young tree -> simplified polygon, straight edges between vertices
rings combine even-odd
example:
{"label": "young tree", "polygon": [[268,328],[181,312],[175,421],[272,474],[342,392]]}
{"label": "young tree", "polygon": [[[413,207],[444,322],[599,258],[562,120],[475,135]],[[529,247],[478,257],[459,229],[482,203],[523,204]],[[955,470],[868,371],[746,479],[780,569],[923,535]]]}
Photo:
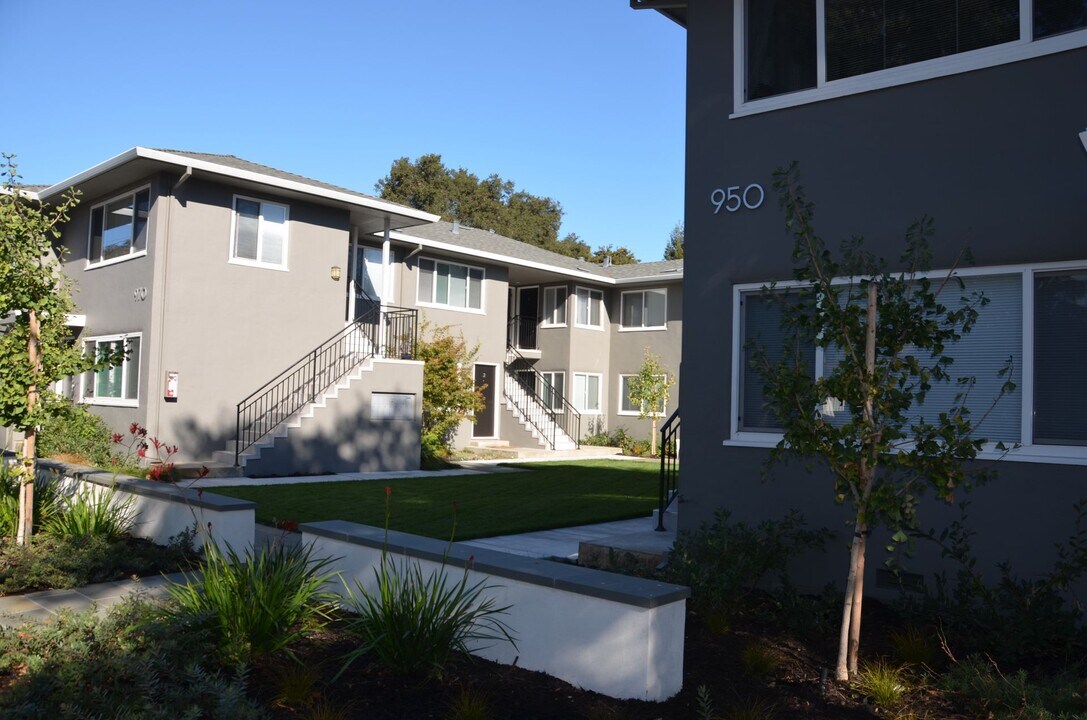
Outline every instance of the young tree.
{"label": "young tree", "polygon": [[25,195],[17,183],[17,168],[12,155],[4,154],[0,192],[0,378],[0,424],[22,431],[25,438],[17,472],[20,479],[18,544],[29,544],[32,532],[37,427],[57,406],[45,389],[61,378],[118,362],[117,357],[85,358],[71,341],[66,321],[73,308],[70,283],[58,264],[64,250],[52,242],[60,236],[60,227],[78,201],[76,191],[69,192],[57,206],[45,207]]}
{"label": "young tree", "polygon": [[462,335],[452,335],[449,327],[438,327],[431,330],[429,324],[424,323],[421,329],[416,358],[424,361],[422,435],[448,448],[458,424],[464,420],[472,420],[475,413],[484,408],[483,388],[474,388],[473,363],[478,351],[478,346],[469,349]]}
{"label": "young tree", "polygon": [[646,349],[643,361],[638,373],[630,379],[628,394],[630,402],[639,408],[639,419],[652,418],[651,436],[651,455],[657,455],[657,426],[667,402],[670,389],[674,383],[674,379],[661,364],[660,358]]}
{"label": "young tree", "polygon": [[[863,251],[860,237],[842,243],[837,260],[812,227],[813,206],[806,199],[794,166],[774,173],[789,231],[794,235],[794,278],[801,286],[790,293],[767,287],[767,298],[780,307],[787,349],[772,354],[755,342],[752,362],[762,375],[770,409],[783,427],[783,437],[771,457],[771,464],[789,456],[821,459],[832,473],[837,502],[849,502],[854,512],[852,542],[843,608],[836,676],[844,682],[857,674],[866,543],[872,529],[886,525],[896,543],[907,541],[906,531],[916,528],[919,497],[930,487],[938,498],[951,502],[956,491],[985,478],[985,471],[968,472],[965,465],[976,457],[985,440],[975,435],[981,420],[973,420],[967,404],[975,378],[952,378],[953,359],[945,353],[976,324],[980,309],[989,301],[979,292],[968,292],[953,270],[935,282],[922,273],[929,268],[932,222],[924,218],[908,230],[901,272],[889,272],[886,263]],[[960,390],[950,407],[922,414],[922,405],[933,384],[954,381]],[[826,363],[822,377],[814,378],[810,362],[815,346],[828,350],[836,362]],[[998,374],[1006,379],[996,399],[1013,390],[1010,358]],[[829,403],[843,406],[832,420],[818,410]]]}
{"label": "young tree", "polygon": [[673,229],[670,234],[669,239],[664,252],[664,260],[675,260],[684,258],[684,224],[680,221]]}

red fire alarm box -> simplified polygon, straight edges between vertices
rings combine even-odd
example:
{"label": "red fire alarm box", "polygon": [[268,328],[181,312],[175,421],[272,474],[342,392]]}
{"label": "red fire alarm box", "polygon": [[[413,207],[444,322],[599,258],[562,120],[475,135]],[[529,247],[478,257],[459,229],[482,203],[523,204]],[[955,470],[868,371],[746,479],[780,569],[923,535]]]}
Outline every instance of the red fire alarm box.
{"label": "red fire alarm box", "polygon": [[164,398],[168,400],[176,400],[178,396],[178,383],[179,373],[176,371],[166,371]]}

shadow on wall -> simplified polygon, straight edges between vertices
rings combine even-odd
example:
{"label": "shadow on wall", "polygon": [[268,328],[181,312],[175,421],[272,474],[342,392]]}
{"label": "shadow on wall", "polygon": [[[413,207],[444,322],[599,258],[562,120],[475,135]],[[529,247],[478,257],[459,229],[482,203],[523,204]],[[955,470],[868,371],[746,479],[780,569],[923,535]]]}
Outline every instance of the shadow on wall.
{"label": "shadow on wall", "polygon": [[[420,461],[420,435],[418,423],[408,420],[371,421],[361,419],[357,422],[345,422],[322,428],[303,426],[292,430],[289,436],[278,439],[273,447],[263,449],[259,458],[248,460],[245,469],[246,474],[277,475],[324,473],[418,470]],[[212,432],[189,417],[181,426],[179,445],[222,450],[233,437],[233,431],[227,434]],[[210,450],[204,454],[196,456],[211,457]]]}

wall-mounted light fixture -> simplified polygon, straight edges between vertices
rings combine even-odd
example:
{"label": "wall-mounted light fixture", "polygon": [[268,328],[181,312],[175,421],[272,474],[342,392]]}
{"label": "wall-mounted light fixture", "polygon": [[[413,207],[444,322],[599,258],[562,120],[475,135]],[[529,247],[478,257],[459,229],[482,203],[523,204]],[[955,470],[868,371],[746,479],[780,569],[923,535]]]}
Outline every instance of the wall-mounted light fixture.
{"label": "wall-mounted light fixture", "polygon": [[1078,134],[1084,147],[1087,151],[1087,130],[1086,130]]}
{"label": "wall-mounted light fixture", "polygon": [[332,266],[330,269],[330,276],[333,281],[339,281],[341,278],[341,266]]}

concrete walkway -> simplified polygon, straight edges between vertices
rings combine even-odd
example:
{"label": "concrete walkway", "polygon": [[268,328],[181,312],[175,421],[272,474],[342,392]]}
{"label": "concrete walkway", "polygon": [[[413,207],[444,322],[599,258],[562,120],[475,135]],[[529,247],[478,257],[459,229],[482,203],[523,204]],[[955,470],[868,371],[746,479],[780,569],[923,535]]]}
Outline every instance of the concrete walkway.
{"label": "concrete walkway", "polygon": [[183,581],[184,573],[175,573],[170,575],[100,583],[67,590],[48,590],[4,597],[0,597],[0,627],[8,628],[15,627],[30,621],[45,622],[57,614],[60,609],[67,609],[76,612],[94,609],[101,615],[111,606],[119,602],[125,597],[134,593],[153,600],[166,599],[168,585]]}

